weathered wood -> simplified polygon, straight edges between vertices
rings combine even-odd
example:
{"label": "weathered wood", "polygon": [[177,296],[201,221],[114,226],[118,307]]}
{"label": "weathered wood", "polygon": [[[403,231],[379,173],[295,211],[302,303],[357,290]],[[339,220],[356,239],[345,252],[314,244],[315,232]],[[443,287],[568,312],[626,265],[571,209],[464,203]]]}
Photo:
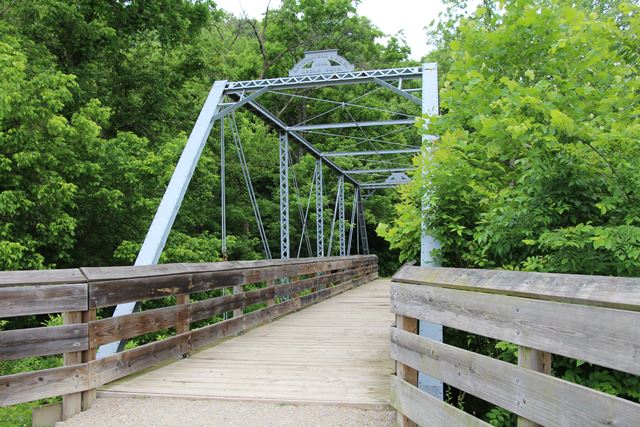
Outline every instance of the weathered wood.
{"label": "weathered wood", "polygon": [[[551,374],[551,366],[552,358],[551,353],[544,352],[526,347],[522,346],[518,346],[518,366],[547,374]],[[522,417],[518,417],[517,423],[518,427],[540,427],[540,425],[532,421]]]}
{"label": "weathered wood", "polygon": [[[95,401],[96,397],[96,388],[92,388],[82,392],[82,410],[84,411],[89,409]],[[82,352],[82,362],[87,364],[96,359],[97,348],[94,347]],[[96,320],[96,310],[94,309],[83,311],[82,320],[88,327],[88,323]],[[88,374],[90,378],[93,374],[92,366],[88,365]]]}
{"label": "weathered wood", "polygon": [[0,287],[0,318],[36,314],[57,313],[67,311],[81,311],[87,309],[87,286],[84,282],[75,284],[40,285]]}
{"label": "weathered wood", "polygon": [[[240,294],[244,293],[244,288],[241,284],[240,286],[235,286],[233,289],[233,293],[236,294]],[[233,310],[233,317],[237,317],[242,315],[243,313],[243,309],[241,308],[237,308]]]}
{"label": "weathered wood", "polygon": [[413,266],[405,266],[393,276],[393,281],[416,284],[425,284],[448,288],[517,296],[544,300],[614,308],[636,311],[640,311],[640,279],[619,277],[527,272],[496,270],[482,270],[451,268],[429,268]]}
{"label": "weathered wood", "polygon": [[99,267],[88,267],[79,269],[90,282],[125,279],[144,278],[155,276],[167,276],[179,274],[241,270],[253,270],[268,267],[276,267],[288,265],[316,264],[320,262],[332,265],[345,265],[345,263],[377,263],[377,257],[374,255],[361,256],[335,257],[305,258],[282,260],[277,259],[272,260],[233,261],[206,263],[182,263],[141,266]]}
{"label": "weathered wood", "polygon": [[190,358],[170,363],[111,384],[99,391],[99,396],[127,397],[162,396],[169,398],[196,398],[229,399],[297,404],[329,404],[371,409],[388,409],[389,395],[389,376],[393,371],[389,353],[389,336],[388,327],[393,321],[393,316],[389,311],[389,281],[380,280],[362,286],[246,332],[239,336],[193,352]]}
{"label": "weathered wood", "polygon": [[69,325],[23,329],[16,330],[0,331],[0,360],[11,360],[35,356],[40,356],[56,354],[72,351],[82,351],[88,349],[88,329],[86,324],[76,324],[74,325]]}
{"label": "weathered wood", "polygon": [[39,285],[68,284],[79,283],[87,280],[79,269],[60,269],[58,270],[36,270],[14,271],[4,271],[0,272],[0,287],[26,286]]}
{"label": "weathered wood", "polygon": [[251,269],[247,268],[232,270],[217,270],[201,272],[186,272],[160,276],[151,274],[147,277],[137,277],[89,282],[89,300],[92,308],[96,308],[114,305],[127,302],[161,298],[182,293],[192,293],[262,282],[284,277],[303,274],[311,274],[323,271],[327,271],[337,266],[344,268],[357,268],[372,262],[367,256],[362,259],[342,260],[335,260],[299,263],[287,263],[277,266],[267,266]]}
{"label": "weathered wood", "polygon": [[467,427],[476,426],[489,427],[489,424],[422,391],[414,385],[402,380],[396,376],[391,376],[391,406],[395,408],[399,415],[404,413],[410,419],[416,420],[416,424],[422,426],[447,427]]}
{"label": "weathered wood", "polygon": [[192,331],[184,334],[174,336],[157,342],[151,343],[107,357],[90,362],[93,372],[91,380],[91,387],[98,387],[107,383],[142,370],[171,358],[180,359],[182,355],[191,351],[190,338]]}
{"label": "weathered wood", "polygon": [[[80,391],[63,395],[62,410],[62,419],[65,420],[82,411],[82,394],[80,389]],[[64,365],[67,366],[77,365],[82,363],[82,354],[80,351],[64,352],[63,357]],[[62,313],[63,321],[64,325],[73,325],[82,323],[82,312],[77,311],[75,312],[66,312]]]}
{"label": "weathered wood", "polygon": [[560,303],[426,286],[405,284],[393,284],[391,290],[393,311],[397,314],[421,319],[470,332],[585,361],[634,374],[640,376],[640,327],[640,312]]}
{"label": "weathered wood", "polygon": [[[418,386],[418,371],[411,367],[397,361],[396,362],[396,377],[414,387]],[[399,329],[411,334],[416,334],[418,331],[418,323],[417,319],[398,315],[396,315],[396,327]],[[400,410],[396,407],[397,413],[397,424],[401,427],[412,427],[417,425],[415,419],[410,417],[408,412]]]}
{"label": "weathered wood", "polygon": [[82,364],[29,372],[4,376],[0,376],[0,407],[56,396],[63,394],[79,392],[88,388],[87,366]]}
{"label": "weathered wood", "polygon": [[96,320],[89,323],[89,338],[91,347],[96,347],[108,343],[170,328],[183,321],[187,321],[189,316],[189,305],[183,304],[148,310],[127,315]]}
{"label": "weathered wood", "polygon": [[[178,335],[189,331],[189,315],[178,319],[175,327],[176,329],[176,335]],[[179,305],[184,305],[189,304],[189,294],[180,294],[176,296],[176,305],[181,306]]]}
{"label": "weathered wood", "polygon": [[245,292],[241,294],[228,295],[211,299],[196,302],[189,305],[189,320],[191,323],[230,311],[236,309],[245,307],[256,303],[261,302],[273,297],[274,293],[274,288],[264,288],[253,291]]}
{"label": "weathered wood", "polygon": [[612,426],[636,426],[640,417],[640,405],[635,403],[541,373],[488,357],[392,328],[391,335],[391,358],[435,377],[450,385],[543,425]]}
{"label": "weathered wood", "polygon": [[57,402],[43,405],[33,408],[32,413],[32,427],[47,427],[54,426],[58,422],[62,421],[62,402]]}

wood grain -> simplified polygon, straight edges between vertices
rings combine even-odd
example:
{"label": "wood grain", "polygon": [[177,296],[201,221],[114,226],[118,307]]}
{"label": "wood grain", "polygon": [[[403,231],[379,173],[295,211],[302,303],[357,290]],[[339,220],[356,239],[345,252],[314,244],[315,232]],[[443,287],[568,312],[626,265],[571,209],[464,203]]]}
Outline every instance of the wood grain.
{"label": "wood grain", "polygon": [[86,364],[81,364],[12,375],[0,376],[0,406],[6,406],[60,395],[70,393],[80,392],[89,388],[88,373]]}
{"label": "wood grain", "polygon": [[[418,418],[411,417],[411,408],[403,400],[395,401],[392,397],[392,403],[396,403],[397,417],[397,424],[401,427],[414,427],[421,421],[413,421]],[[396,375],[398,380],[415,388],[418,384],[418,371],[415,369],[409,366],[396,361]],[[395,324],[397,328],[412,334],[418,333],[418,319],[397,315]],[[408,407],[408,413],[402,410],[403,407]]]}
{"label": "wood grain", "polygon": [[26,315],[39,314],[58,313],[66,311],[81,311],[87,309],[87,285],[83,283],[75,284],[41,285],[0,287],[0,318]]}
{"label": "wood grain", "polygon": [[621,426],[635,427],[640,419],[640,405],[635,403],[544,374],[528,369],[524,369],[509,363],[494,359],[392,328],[391,335],[391,352],[392,358],[437,378],[450,385],[508,410],[542,425]]}
{"label": "wood grain", "polygon": [[404,284],[392,284],[392,309],[395,313],[424,320],[537,349],[640,375],[640,323],[640,312],[561,303],[427,286]]}
{"label": "wood grain", "polygon": [[78,324],[74,325],[69,325],[23,329],[16,330],[0,331],[0,360],[13,360],[27,357],[60,354],[71,351],[83,351],[88,349],[88,329],[86,324]]}
{"label": "wood grain", "polygon": [[424,284],[455,289],[517,296],[544,300],[614,308],[635,311],[640,311],[640,278],[631,278],[566,274],[466,269],[440,267],[436,268],[405,266],[393,276],[393,281],[416,284]]}
{"label": "wood grain", "polygon": [[416,420],[416,424],[422,426],[445,427],[470,427],[474,426],[491,427],[489,424],[422,391],[413,385],[403,380],[396,376],[391,376],[391,404],[400,414],[405,414],[411,419]]}
{"label": "wood grain", "polygon": [[[552,354],[522,346],[518,346],[518,366],[524,368],[547,374],[551,374]],[[541,427],[540,425],[523,417],[518,417],[517,424],[518,427]]]}
{"label": "wood grain", "polygon": [[162,396],[249,400],[273,402],[335,404],[372,408],[384,408],[389,402],[389,376],[394,371],[389,355],[389,337],[388,328],[395,318],[389,311],[389,281],[378,280],[347,291],[271,322],[247,331],[239,336],[225,340],[212,347],[203,346],[188,358],[110,384],[101,392],[114,396]]}
{"label": "wood grain", "polygon": [[39,285],[66,284],[85,282],[86,278],[79,269],[61,269],[57,270],[34,270],[12,271],[0,271],[0,287],[26,286]]}

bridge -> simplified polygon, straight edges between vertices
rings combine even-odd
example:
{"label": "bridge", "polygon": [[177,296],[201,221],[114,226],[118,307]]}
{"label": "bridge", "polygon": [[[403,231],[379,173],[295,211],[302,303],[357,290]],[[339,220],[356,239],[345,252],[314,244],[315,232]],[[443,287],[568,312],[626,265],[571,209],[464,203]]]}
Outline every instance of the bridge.
{"label": "bridge", "polygon": [[[89,267],[61,270],[0,272],[0,320],[62,313],[63,324],[0,331],[0,361],[62,354],[63,366],[0,376],[0,407],[60,396],[60,401],[34,412],[34,425],[45,425],[93,413],[91,424],[100,424],[113,415],[91,411],[97,398],[138,397],[293,404],[337,405],[375,410],[396,410],[398,425],[447,426],[489,425],[458,406],[442,392],[467,393],[516,415],[518,425],[638,426],[640,405],[556,376],[551,363],[556,360],[590,364],[637,376],[640,372],[640,279],[438,268],[430,254],[438,245],[423,228],[420,266],[405,266],[390,279],[378,278],[378,258],[370,253],[363,211],[367,195],[407,182],[412,165],[409,156],[420,152],[420,141],[391,142],[389,136],[411,128],[418,114],[438,114],[436,64],[397,69],[358,71],[334,51],[311,52],[292,69],[289,77],[237,82],[218,81],[213,85],[153,219],[134,267]],[[226,260],[225,136],[230,133],[235,144],[264,252],[264,260],[207,263],[157,264],[203,149],[216,122],[220,133],[221,158],[222,252]],[[266,235],[234,114],[242,106],[257,116],[279,134],[279,260]],[[299,205],[301,235],[297,250],[290,237],[290,182],[296,187],[289,140],[316,160],[310,186],[315,196],[315,253],[311,244],[307,225],[312,198],[310,193],[305,209]],[[516,364],[441,342],[444,326],[505,343],[517,352]],[[289,124],[257,102],[260,96],[286,97],[332,104],[325,113]],[[294,92],[340,85],[364,85],[366,89],[358,99],[336,101]],[[357,102],[377,89],[394,96],[417,111],[380,109]],[[326,234],[323,169],[337,177],[333,219]],[[331,151],[331,138],[352,138],[353,151]],[[354,188],[350,222],[346,220],[345,188]],[[360,108],[384,117],[374,121],[350,112]],[[336,111],[349,116],[349,121],[323,120]],[[127,340],[144,336],[147,342],[136,347],[126,347]],[[135,312],[140,301],[158,301],[155,307]],[[395,129],[375,136],[364,130],[378,127]],[[348,128],[360,129],[362,136],[334,133]]]}
{"label": "bridge", "polygon": [[[552,354],[636,375],[640,375],[640,279],[405,266],[391,279],[377,279],[377,258],[373,255],[285,260],[243,261],[202,264],[171,264],[143,267],[82,268],[69,270],[0,272],[0,318],[64,312],[64,325],[0,331],[0,358],[4,360],[63,353],[65,366],[0,377],[0,404],[4,406],[62,394],[54,419],[67,419],[91,407],[97,397],[135,396],[272,402],[294,404],[343,405],[369,409],[396,408],[400,425],[488,425],[483,421],[418,388],[418,371],[519,415],[519,425],[635,426],[640,418],[640,405],[554,376],[551,370]],[[518,349],[517,365],[418,335],[418,321],[426,321],[513,343]],[[121,316],[96,319],[96,310],[127,302],[171,297],[175,304]],[[95,356],[98,346],[157,331],[167,332],[154,341],[98,360]],[[225,320],[201,323],[224,313],[234,313]],[[212,296],[212,290],[236,288],[236,292]]]}

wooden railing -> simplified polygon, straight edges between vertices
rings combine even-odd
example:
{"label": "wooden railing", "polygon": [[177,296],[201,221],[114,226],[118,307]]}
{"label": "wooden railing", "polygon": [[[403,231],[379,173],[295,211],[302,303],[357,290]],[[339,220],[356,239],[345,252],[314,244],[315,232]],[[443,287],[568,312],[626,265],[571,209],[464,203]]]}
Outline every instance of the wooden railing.
{"label": "wooden railing", "polygon": [[[396,375],[392,377],[392,405],[397,409],[399,425],[450,426],[488,425],[479,419],[425,393],[416,387],[418,370],[451,386],[517,414],[519,426],[640,426],[640,405],[599,391],[551,376],[551,353],[640,376],[640,279],[442,268],[424,268],[407,266],[394,275],[391,291],[391,306],[398,319],[391,333],[391,354],[396,363]],[[416,335],[418,319],[519,345],[518,365],[509,363]]]}
{"label": "wooden railing", "polygon": [[[62,395],[62,419],[66,418],[91,406],[97,387],[149,367],[166,359],[183,357],[196,349],[362,284],[377,277],[377,259],[374,255],[287,260],[226,262],[202,264],[170,264],[140,267],[85,268],[68,270],[0,272],[0,318],[63,312],[64,325],[0,331],[0,360],[10,360],[64,353],[64,366],[0,377],[0,407]],[[97,360],[96,349],[101,345],[163,330],[175,328],[175,335]],[[157,299],[176,296],[176,304],[117,317],[96,319],[96,309],[129,302]],[[198,301],[190,302],[190,295],[222,288],[233,288],[236,293]],[[233,318],[191,330],[189,324],[233,311]],[[266,307],[245,314],[242,309],[256,303],[265,303]],[[243,287],[253,284],[263,284],[248,290]]]}

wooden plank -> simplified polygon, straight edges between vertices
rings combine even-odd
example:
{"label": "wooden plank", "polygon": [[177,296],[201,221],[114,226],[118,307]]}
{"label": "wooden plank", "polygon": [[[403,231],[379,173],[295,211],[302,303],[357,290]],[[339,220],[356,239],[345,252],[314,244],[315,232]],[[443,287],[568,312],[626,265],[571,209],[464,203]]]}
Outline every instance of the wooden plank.
{"label": "wooden plank", "polygon": [[274,293],[274,288],[264,288],[253,291],[245,292],[241,294],[228,295],[211,299],[196,302],[189,305],[189,322],[193,323],[197,321],[215,316],[238,308],[242,308],[256,303],[261,302],[273,297]]}
{"label": "wooden plank", "polygon": [[[518,346],[518,366],[547,374],[551,374],[551,370],[552,358],[551,353],[544,352],[526,347],[522,346]],[[518,427],[541,427],[540,425],[523,417],[518,417],[517,423]]]}
{"label": "wooden plank", "polygon": [[160,396],[188,398],[233,399],[243,401],[256,401],[290,403],[333,404],[366,408],[388,409],[389,397],[389,377],[394,370],[389,355],[389,327],[395,317],[389,312],[389,281],[380,280],[358,287],[246,332],[241,335],[195,352],[188,358],[110,384],[98,394],[116,396]]}
{"label": "wooden plank", "polygon": [[0,331],[0,360],[11,360],[35,356],[40,356],[56,354],[72,351],[83,351],[88,349],[88,329],[86,324],[77,324],[58,326],[33,328],[16,330]]}
{"label": "wooden plank", "polygon": [[[178,319],[175,327],[176,329],[176,334],[178,335],[189,331],[189,316]],[[180,294],[176,296],[176,305],[180,306],[181,305],[185,305],[189,304],[189,294]]]}
{"label": "wooden plank", "polygon": [[168,275],[150,275],[146,277],[137,277],[89,282],[89,298],[91,307],[96,308],[114,305],[127,302],[161,298],[167,296],[183,293],[189,294],[227,287],[232,287],[272,280],[277,278],[328,271],[336,267],[345,268],[350,267],[355,268],[372,262],[369,258],[364,259],[319,261],[302,263],[287,263],[277,266],[268,266],[257,268],[247,268],[231,270],[219,270],[200,272],[185,272]]}
{"label": "wooden plank", "polygon": [[81,311],[87,309],[87,286],[84,282],[75,284],[43,285],[0,287],[0,318],[36,314],[60,313],[66,311]]}
{"label": "wooden plank", "polygon": [[[413,387],[418,386],[418,371],[406,365],[396,361],[396,374],[397,378]],[[396,327],[408,333],[414,334],[418,333],[418,323],[417,319],[398,315],[396,315]],[[399,409],[396,405],[397,415],[397,422],[398,426],[403,427],[405,426],[410,427],[416,426],[418,422],[416,417],[411,417],[409,412],[402,411],[402,405]],[[394,399],[392,397],[392,403],[394,403]]]}
{"label": "wooden plank", "polygon": [[[62,408],[62,417],[64,421],[75,415],[81,412],[82,395],[81,390],[76,392],[63,395]],[[64,366],[73,366],[82,363],[82,353],[79,351],[74,351],[72,352],[67,352],[63,354]],[[75,312],[66,312],[62,313],[63,321],[64,325],[73,325],[82,323],[82,312],[77,311]]]}
{"label": "wooden plank", "polygon": [[445,427],[469,427],[473,426],[484,427],[491,427],[489,424],[420,390],[414,385],[402,380],[396,376],[391,376],[391,404],[399,414],[405,414],[411,419],[415,420],[416,424],[422,426]]}
{"label": "wooden plank", "polygon": [[140,278],[155,276],[163,276],[187,273],[212,272],[236,270],[249,270],[287,265],[315,264],[320,262],[325,263],[353,263],[360,262],[377,263],[377,258],[374,254],[366,256],[331,257],[311,258],[304,258],[284,260],[268,260],[234,261],[207,263],[183,263],[142,266],[100,267],[87,267],[80,269],[90,282],[99,281]]}
{"label": "wooden plank", "polygon": [[84,282],[87,280],[79,269],[61,269],[57,270],[34,270],[12,271],[0,271],[0,287],[28,286],[35,285],[70,284]]}
{"label": "wooden plank", "polygon": [[82,364],[29,372],[4,376],[0,376],[0,407],[7,406],[60,395],[62,394],[79,392],[88,388],[88,378],[86,365]]}
{"label": "wooden plank", "polygon": [[43,405],[33,408],[32,413],[32,427],[47,427],[54,426],[57,422],[62,421],[62,402],[57,402]]}
{"label": "wooden plank", "polygon": [[[82,411],[88,410],[92,406],[96,399],[96,388],[91,388],[82,392]],[[86,364],[96,359],[97,348],[94,347],[82,352],[82,362]],[[97,320],[97,314],[95,309],[91,309],[83,312],[82,321],[86,324],[88,329],[88,323]],[[92,366],[88,365],[88,374],[90,378],[93,374]]]}
{"label": "wooden plank", "polygon": [[391,288],[392,310],[397,314],[417,318],[493,338],[507,341],[548,352],[586,361],[640,376],[640,327],[640,313],[629,311],[560,303],[426,286],[394,283]]}
{"label": "wooden plank", "polygon": [[416,284],[425,284],[454,289],[501,294],[553,301],[640,311],[640,279],[619,277],[566,274],[484,270],[449,268],[431,268],[412,266],[405,266],[393,276],[393,281]]}
{"label": "wooden plank", "polygon": [[572,383],[541,373],[488,357],[392,328],[391,335],[391,354],[392,358],[437,378],[450,385],[543,425],[612,426],[636,426],[640,417],[640,405],[635,403]]}
{"label": "wooden plank", "polygon": [[91,347],[97,347],[101,345],[116,341],[166,329],[176,326],[179,322],[187,320],[189,315],[189,305],[174,305],[121,316],[102,319],[89,322],[89,340]]}
{"label": "wooden plank", "polygon": [[[240,286],[235,286],[233,289],[233,293],[236,294],[243,294],[244,292],[244,288],[241,284]],[[243,309],[241,308],[237,308],[233,310],[233,317],[238,317],[242,315],[243,313]]]}
{"label": "wooden plank", "polygon": [[97,387],[112,381],[129,375],[157,364],[171,358],[180,359],[182,355],[191,351],[190,340],[191,332],[174,336],[157,342],[151,343],[107,357],[93,361],[89,363],[93,371],[90,386]]}

